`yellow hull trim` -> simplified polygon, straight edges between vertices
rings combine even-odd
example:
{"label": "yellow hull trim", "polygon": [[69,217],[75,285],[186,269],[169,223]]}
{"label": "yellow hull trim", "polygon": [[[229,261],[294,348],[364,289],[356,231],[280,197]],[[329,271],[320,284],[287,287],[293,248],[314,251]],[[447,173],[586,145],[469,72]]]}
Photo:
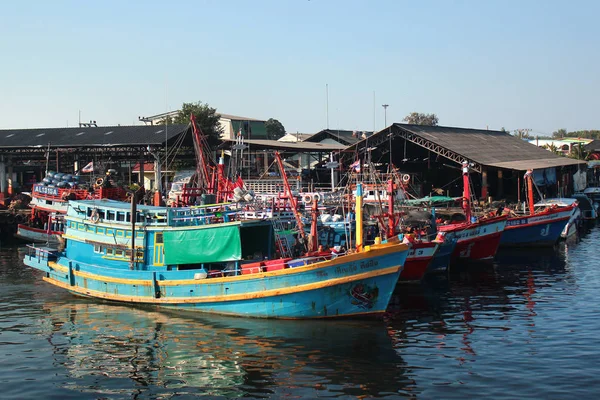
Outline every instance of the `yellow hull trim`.
{"label": "yellow hull trim", "polygon": [[97,291],[69,285],[51,278],[44,277],[43,280],[54,285],[76,293],[88,296],[110,300],[134,303],[169,304],[181,304],[206,303],[247,300],[257,299],[291,294],[324,288],[352,282],[359,280],[397,273],[401,269],[400,265],[379,270],[366,272],[346,277],[335,278],[313,283],[286,287],[255,292],[237,294],[199,297],[159,298],[154,298],[146,296],[133,296],[114,294]]}
{"label": "yellow hull trim", "polygon": [[[187,279],[189,280],[160,280],[156,282],[160,286],[177,286],[211,284],[220,283],[235,281],[235,282],[247,280],[284,275],[293,274],[328,267],[333,267],[350,262],[354,262],[373,257],[384,255],[403,250],[408,251],[408,244],[395,243],[397,244],[385,244],[374,246],[370,246],[370,250],[354,253],[336,258],[336,259],[319,262],[305,266],[284,269],[275,271],[258,273],[228,277],[218,277],[201,280]],[[73,275],[89,279],[105,282],[135,285],[144,285],[149,286],[153,283],[148,280],[142,280],[122,278],[108,277],[91,273],[73,270]],[[68,273],[68,268],[54,262],[48,262],[49,267],[62,272]]]}

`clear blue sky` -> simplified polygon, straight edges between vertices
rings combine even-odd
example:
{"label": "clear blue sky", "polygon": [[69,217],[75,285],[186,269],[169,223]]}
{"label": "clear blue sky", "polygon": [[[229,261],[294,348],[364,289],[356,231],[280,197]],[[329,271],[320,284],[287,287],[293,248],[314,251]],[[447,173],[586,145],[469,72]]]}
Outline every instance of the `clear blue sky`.
{"label": "clear blue sky", "polygon": [[496,129],[529,128],[538,133],[549,133],[557,129],[600,129],[600,1],[523,0],[519,1],[409,1],[301,0],[79,1],[3,1],[0,18],[0,129],[75,126],[80,109],[84,120],[96,119],[102,125],[137,124],[137,117],[177,109],[182,103],[203,100],[221,112],[263,119],[278,118],[289,132],[316,132],[326,126],[326,83],[329,87],[329,127],[370,131],[374,124],[373,92],[375,96],[375,122],[378,130],[384,127],[383,103],[388,103],[387,122],[400,122],[410,111],[437,113],[441,125]]}

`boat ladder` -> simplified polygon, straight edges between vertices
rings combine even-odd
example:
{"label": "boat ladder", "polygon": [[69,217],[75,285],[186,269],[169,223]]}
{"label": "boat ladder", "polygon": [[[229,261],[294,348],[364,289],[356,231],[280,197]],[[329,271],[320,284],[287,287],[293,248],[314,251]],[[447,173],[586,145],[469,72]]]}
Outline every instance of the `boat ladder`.
{"label": "boat ladder", "polygon": [[280,252],[282,258],[292,258],[292,251],[290,245],[286,236],[282,234],[286,229],[284,225],[281,221],[277,219],[273,219],[272,224],[275,236],[276,245]]}

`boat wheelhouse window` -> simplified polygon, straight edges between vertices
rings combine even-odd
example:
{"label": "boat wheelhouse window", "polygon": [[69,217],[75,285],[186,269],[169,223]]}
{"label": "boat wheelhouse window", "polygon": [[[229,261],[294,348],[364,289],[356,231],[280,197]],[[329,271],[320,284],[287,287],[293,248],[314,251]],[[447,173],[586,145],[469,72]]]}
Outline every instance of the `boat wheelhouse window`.
{"label": "boat wheelhouse window", "polygon": [[98,215],[100,219],[105,219],[105,210],[101,209],[98,210]]}
{"label": "boat wheelhouse window", "polygon": [[103,253],[103,250],[102,246],[98,245],[94,245],[94,252],[97,253]]}
{"label": "boat wheelhouse window", "polygon": [[123,212],[117,211],[116,216],[116,220],[119,221],[125,221],[125,212]]}
{"label": "boat wheelhouse window", "polygon": [[368,193],[369,196],[373,196],[374,195],[374,191],[370,190]]}
{"label": "boat wheelhouse window", "polygon": [[155,243],[158,244],[163,244],[163,234],[162,232],[160,233],[156,233],[155,239]]}
{"label": "boat wheelhouse window", "polygon": [[124,253],[123,250],[117,249],[119,250],[115,250],[115,256],[122,257],[123,257]]}
{"label": "boat wheelhouse window", "polygon": [[87,214],[86,212],[87,217],[91,217],[92,213],[93,213],[93,209],[91,208],[87,208]]}
{"label": "boat wheelhouse window", "polygon": [[136,222],[144,222],[144,214],[142,213],[136,213]]}
{"label": "boat wheelhouse window", "polygon": [[115,211],[109,210],[107,210],[106,219],[109,220],[115,220]]}
{"label": "boat wheelhouse window", "polygon": [[115,249],[113,248],[107,248],[106,250],[106,254],[109,255],[114,255]]}
{"label": "boat wheelhouse window", "polygon": [[126,213],[126,222],[131,222],[131,217],[130,213]]}

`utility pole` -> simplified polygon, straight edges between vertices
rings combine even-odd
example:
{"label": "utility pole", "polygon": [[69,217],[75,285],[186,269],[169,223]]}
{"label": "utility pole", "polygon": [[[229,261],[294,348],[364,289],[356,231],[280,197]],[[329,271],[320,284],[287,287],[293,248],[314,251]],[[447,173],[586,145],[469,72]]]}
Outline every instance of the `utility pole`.
{"label": "utility pole", "polygon": [[384,109],[384,127],[387,127],[387,108],[390,106],[387,104],[383,104],[382,106]]}

